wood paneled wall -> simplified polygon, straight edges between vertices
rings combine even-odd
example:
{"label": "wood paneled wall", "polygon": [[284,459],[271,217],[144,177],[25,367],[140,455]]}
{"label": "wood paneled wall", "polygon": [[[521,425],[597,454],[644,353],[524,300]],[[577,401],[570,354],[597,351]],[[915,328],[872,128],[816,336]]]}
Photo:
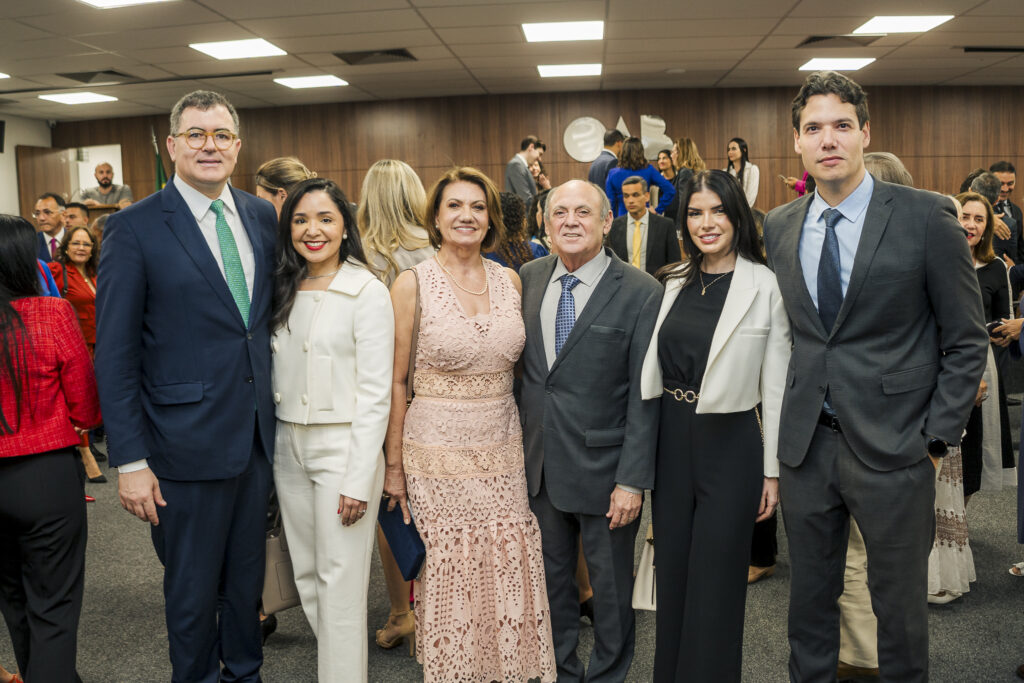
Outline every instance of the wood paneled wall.
{"label": "wood paneled wall", "polygon": [[[726,141],[735,135],[747,139],[752,161],[760,167],[761,182],[757,206],[766,211],[795,197],[778,179],[778,174],[799,176],[804,170],[793,148],[790,103],[797,88],[643,90],[482,96],[299,106],[240,111],[243,147],[233,182],[242,189],[254,191],[253,174],[263,160],[294,154],[322,176],[332,178],[356,201],[364,172],[378,158],[399,158],[414,166],[427,186],[451,163],[477,166],[501,185],[505,164],[526,134],[537,134],[549,144],[544,162],[554,183],[585,176],[588,165],[574,161],[562,147],[562,132],[578,116],[593,116],[612,128],[621,114],[631,132],[640,133],[640,114],[656,114],[665,118],[669,137],[693,137],[710,167],[724,167]],[[1024,109],[1024,90],[1000,88],[870,87],[871,150],[893,152],[903,160],[919,187],[945,192],[955,191],[971,169],[1005,158],[1023,165],[1024,129],[1017,120]],[[169,168],[164,142],[169,129],[166,115],[60,123],[52,133],[55,148],[120,143],[126,178],[114,180],[129,183],[138,198],[152,193],[155,186],[155,164],[150,132],[153,127]],[[36,195],[47,188],[31,188]]]}

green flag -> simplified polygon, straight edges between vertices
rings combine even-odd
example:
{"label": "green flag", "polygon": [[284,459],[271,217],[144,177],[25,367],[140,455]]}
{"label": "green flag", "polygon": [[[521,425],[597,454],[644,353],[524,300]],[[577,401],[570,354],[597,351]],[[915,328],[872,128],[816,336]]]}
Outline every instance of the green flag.
{"label": "green flag", "polygon": [[155,129],[151,126],[152,141],[155,155],[156,181],[155,183],[157,191],[162,190],[167,183],[167,177],[164,168],[159,148],[155,134]]}

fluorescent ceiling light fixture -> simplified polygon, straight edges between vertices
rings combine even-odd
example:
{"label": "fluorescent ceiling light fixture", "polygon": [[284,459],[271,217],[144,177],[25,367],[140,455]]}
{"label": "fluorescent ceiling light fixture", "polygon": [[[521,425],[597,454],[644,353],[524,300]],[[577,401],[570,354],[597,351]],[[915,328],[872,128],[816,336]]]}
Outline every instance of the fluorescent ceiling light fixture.
{"label": "fluorescent ceiling light fixture", "polygon": [[522,28],[528,42],[543,42],[597,40],[603,39],[604,21],[581,21],[574,22],[523,23]]}
{"label": "fluorescent ceiling light fixture", "polygon": [[346,86],[348,82],[334,75],[315,75],[317,76],[295,77],[285,77],[272,79],[277,83],[293,89]]}
{"label": "fluorescent ceiling light fixture", "polygon": [[800,67],[799,70],[806,71],[832,70],[837,71],[855,71],[875,61],[875,58],[813,58]]}
{"label": "fluorescent ceiling light fixture", "polygon": [[936,15],[932,16],[876,16],[853,31],[853,34],[880,34],[926,32],[952,19],[954,15]]}
{"label": "fluorescent ceiling light fixture", "polygon": [[248,39],[242,40],[189,44],[190,47],[220,60],[275,56],[287,55],[285,51],[263,39]]}
{"label": "fluorescent ceiling light fixture", "polygon": [[5,79],[10,78],[10,75],[5,73],[0,73],[0,79]]}
{"label": "fluorescent ceiling light fixture", "polygon": [[71,105],[82,104],[117,101],[116,97],[109,96],[91,92],[74,92],[72,93],[67,93],[44,95],[39,96],[40,99]]}
{"label": "fluorescent ceiling light fixture", "polygon": [[555,77],[596,76],[600,76],[602,72],[602,65],[598,63],[592,63],[590,64],[572,64],[550,65],[538,65],[538,69],[540,76],[544,78]]}
{"label": "fluorescent ceiling light fixture", "polygon": [[81,0],[79,1],[91,6],[102,9],[125,7],[130,6],[156,3],[170,1],[168,0]]}

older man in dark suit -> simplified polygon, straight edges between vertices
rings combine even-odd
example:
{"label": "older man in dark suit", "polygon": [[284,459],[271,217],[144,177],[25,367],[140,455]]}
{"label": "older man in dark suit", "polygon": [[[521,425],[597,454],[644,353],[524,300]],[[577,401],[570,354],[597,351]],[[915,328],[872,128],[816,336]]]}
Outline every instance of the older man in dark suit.
{"label": "older man in dark suit", "polygon": [[263,583],[266,502],[270,485],[275,423],[270,374],[270,321],[276,214],[271,204],[228,185],[241,145],[236,111],[221,94],[198,90],[182,98],[172,111],[167,147],[176,169],[172,181],[161,191],[110,216],[105,234],[99,275],[96,363],[100,397],[109,441],[109,463],[119,467],[118,488],[125,509],[151,524],[152,541],[163,565],[166,618],[173,682],[258,681],[262,657],[258,605]]}
{"label": "older man in dark suit", "polygon": [[855,82],[833,71],[810,74],[793,103],[794,144],[818,190],[771,212],[764,227],[769,264],[774,268],[793,329],[793,351],[786,383],[780,430],[780,497],[784,506],[792,569],[789,618],[790,677],[793,682],[835,681],[839,646],[838,597],[842,592],[849,519],[852,515],[861,530],[869,559],[869,588],[877,619],[880,680],[904,683],[928,681],[927,563],[934,530],[934,466],[950,444],[959,443],[985,364],[987,342],[976,275],[951,202],[940,195],[878,181],[865,171],[863,153],[870,139],[866,94]]}
{"label": "older man in dark suit", "polygon": [[526,339],[521,407],[527,475],[531,504],[542,531],[546,578],[559,682],[584,681],[584,668],[577,656],[579,609],[574,574],[580,537],[594,592],[595,645],[586,674],[586,681],[623,682],[632,662],[635,626],[631,604],[633,555],[644,489],[653,488],[658,401],[642,401],[640,382],[642,363],[659,308],[662,289],[651,276],[627,266],[601,244],[613,221],[609,202],[598,186],[576,179],[553,190],[548,198],[546,223],[557,254],[526,264],[521,271]]}

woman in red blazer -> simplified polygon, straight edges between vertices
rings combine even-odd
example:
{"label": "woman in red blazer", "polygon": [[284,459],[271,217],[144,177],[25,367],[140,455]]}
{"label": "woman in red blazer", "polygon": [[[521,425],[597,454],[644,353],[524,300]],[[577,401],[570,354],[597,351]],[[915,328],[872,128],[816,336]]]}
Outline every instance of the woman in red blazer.
{"label": "woman in red blazer", "polygon": [[35,229],[21,217],[0,215],[0,549],[0,608],[8,628],[19,669],[28,681],[75,681],[76,639],[83,592],[87,529],[82,475],[75,450],[80,432],[99,424],[100,414],[93,366],[72,307],[64,300],[40,296],[35,257]]}
{"label": "woman in red blazer", "polygon": [[[96,299],[96,278],[99,254],[98,244],[90,230],[84,226],[67,230],[58,248],[55,261],[48,264],[62,297],[68,300],[74,308],[90,354],[94,352],[96,331],[95,303]],[[89,447],[88,433],[83,433],[79,445],[79,451],[90,483],[103,483],[107,481]]]}

